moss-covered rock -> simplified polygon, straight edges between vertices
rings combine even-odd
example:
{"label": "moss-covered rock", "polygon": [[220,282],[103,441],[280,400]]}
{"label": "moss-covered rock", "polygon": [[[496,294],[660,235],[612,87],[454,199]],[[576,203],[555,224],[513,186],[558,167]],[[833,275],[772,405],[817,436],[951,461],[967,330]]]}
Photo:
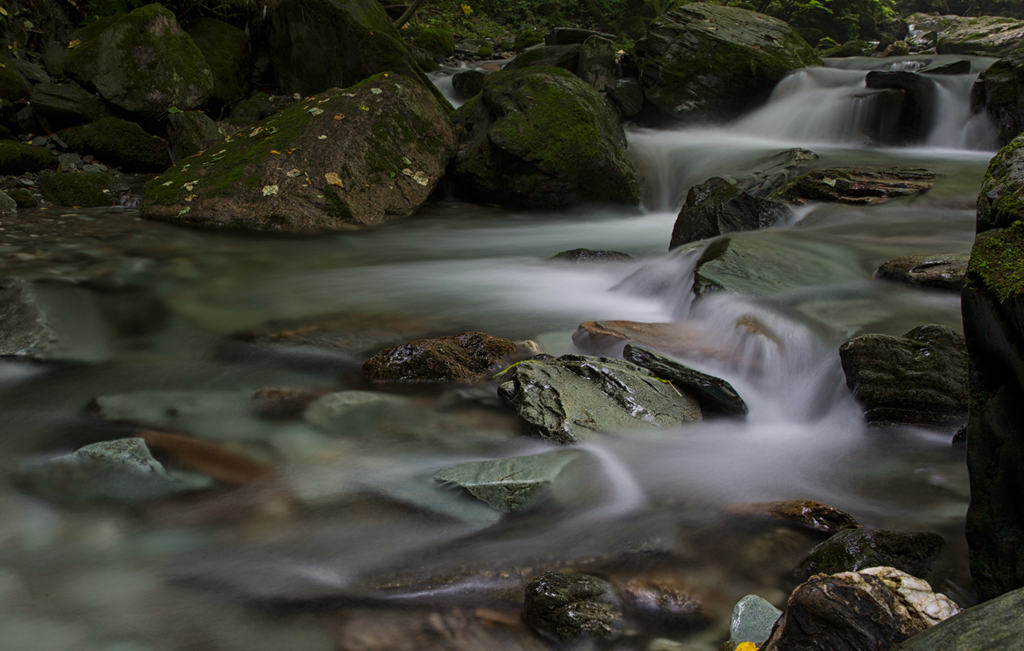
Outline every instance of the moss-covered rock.
{"label": "moss-covered rock", "polygon": [[977,201],[977,229],[979,233],[992,229],[1009,227],[1018,221],[1024,219],[1024,133],[1007,145],[991,160],[984,177]]}
{"label": "moss-covered rock", "polygon": [[1020,46],[1021,39],[1024,38],[1024,20],[997,16],[983,16],[933,15],[922,13],[915,13],[905,17],[911,34],[908,40],[912,50],[917,51],[934,48],[939,54],[959,54],[983,56],[1003,56]]}
{"label": "moss-covered rock", "polygon": [[14,102],[28,98],[31,91],[31,86],[19,70],[14,59],[5,56],[0,58],[0,99],[9,102]]}
{"label": "moss-covered rock", "polygon": [[429,197],[454,151],[454,136],[445,115],[431,94],[414,79],[386,72],[345,90],[335,89],[297,103],[195,157],[187,159],[147,184],[142,215],[193,226],[295,233],[316,233],[349,229],[409,215]]}
{"label": "moss-covered rock", "polygon": [[455,48],[454,32],[447,26],[423,26],[411,28],[405,32],[412,32],[406,34],[415,45],[429,53],[435,60],[439,61],[454,55]]}
{"label": "moss-covered rock", "polygon": [[0,140],[0,174],[7,175],[15,175],[57,167],[58,163],[57,157],[47,149],[11,140]]}
{"label": "moss-covered rock", "polygon": [[172,107],[183,109],[193,108],[205,102],[213,86],[213,76],[202,53],[189,36],[181,29],[172,13],[161,5],[153,3],[139,8],[127,14],[119,14],[101,19],[82,29],[78,37],[80,45],[70,51],[64,63],[65,73],[90,88],[94,88],[106,100],[128,111],[156,118]]}
{"label": "moss-covered rock", "polygon": [[363,374],[368,381],[375,384],[396,383],[429,383],[474,382],[486,379],[488,375],[510,362],[520,350],[514,341],[480,332],[466,332],[458,335],[417,340],[382,350],[370,357],[363,365]]}
{"label": "moss-covered rock", "polygon": [[976,111],[983,110],[987,112],[996,128],[1000,144],[1007,144],[1024,130],[1024,48],[1020,48],[995,62],[986,70],[982,72],[972,88],[971,94],[972,108]]}
{"label": "moss-covered rock", "polygon": [[530,581],[525,590],[523,618],[527,625],[543,635],[565,642],[587,638],[610,639],[621,633],[625,628],[622,599],[614,585],[597,576],[571,571],[558,572],[548,572]]}
{"label": "moss-covered rock", "polygon": [[214,18],[202,17],[188,23],[185,30],[202,53],[212,73],[213,84],[209,96],[210,100],[220,103],[227,103],[239,98],[246,93],[249,87],[250,62],[248,37],[244,30]]}
{"label": "moss-covered rock", "polygon": [[38,202],[32,192],[26,188],[13,188],[5,191],[7,195],[13,199],[19,209],[29,209],[38,207]]}
{"label": "moss-covered rock", "polygon": [[722,120],[755,106],[767,97],[776,83],[792,70],[821,63],[812,47],[784,22],[752,11],[703,3],[692,3],[668,11],[652,24],[646,36],[636,43],[636,54],[640,61],[641,79],[648,102],[662,116],[683,120]]}
{"label": "moss-covered rock", "polygon": [[120,167],[125,171],[140,172],[153,172],[165,170],[171,163],[166,141],[151,135],[136,123],[108,116],[90,124],[66,129],[59,134],[70,149],[94,156],[103,162]]}
{"label": "moss-covered rock", "polygon": [[638,199],[638,183],[635,167],[625,154],[625,139],[615,113],[594,89],[574,75],[562,69],[549,67],[497,72],[486,77],[481,95],[460,108],[454,119],[462,126],[462,142],[456,160],[454,178],[456,190],[481,201],[527,207],[555,207],[586,200],[633,203]]}
{"label": "moss-covered rock", "polygon": [[46,171],[41,174],[39,178],[40,191],[45,199],[55,204],[69,206],[89,207],[96,206],[111,206],[114,202],[109,189],[112,179],[111,175],[103,172],[86,172],[82,171],[64,172]]}
{"label": "moss-covered rock", "polygon": [[168,135],[176,159],[182,159],[197,153],[222,140],[224,136],[215,122],[202,111],[179,111],[169,114],[168,119]]}

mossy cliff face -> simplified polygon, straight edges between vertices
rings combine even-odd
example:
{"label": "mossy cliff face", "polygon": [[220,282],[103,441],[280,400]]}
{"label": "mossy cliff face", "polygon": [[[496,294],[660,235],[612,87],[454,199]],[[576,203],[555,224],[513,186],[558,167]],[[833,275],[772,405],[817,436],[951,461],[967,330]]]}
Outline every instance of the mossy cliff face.
{"label": "mossy cliff face", "polygon": [[65,61],[65,72],[84,85],[95,89],[103,98],[127,111],[153,117],[160,116],[173,106],[182,109],[197,107],[205,101],[213,85],[213,77],[204,57],[190,37],[183,32],[171,12],[159,4],[148,4],[127,14],[118,14],[98,21],[82,30],[79,35],[80,45],[69,51]]}
{"label": "mossy cliff face", "polygon": [[686,121],[717,120],[739,114],[764,100],[778,81],[792,70],[821,63],[814,50],[785,22],[751,11],[702,3],[693,3],[669,11],[651,25],[647,35],[636,43],[636,51],[641,67],[641,80],[648,103],[662,116]]}
{"label": "mossy cliff face", "polygon": [[1024,387],[1024,138],[1018,138],[997,154],[988,170],[978,204],[978,235],[971,254],[962,294],[962,306],[965,334],[970,360],[970,409],[967,450],[971,489],[971,501],[966,520],[972,574],[982,601],[1024,585],[1024,499]]}
{"label": "mossy cliff face", "polygon": [[463,140],[455,167],[455,182],[459,191],[481,201],[521,207],[559,207],[586,200],[633,203],[638,199],[638,182],[634,165],[625,155],[625,139],[615,113],[595,90],[576,76],[560,68],[539,67],[493,73],[486,78],[482,93],[465,104],[455,115]]}
{"label": "mossy cliff face", "polygon": [[1024,130],[1024,48],[1019,48],[1005,57],[997,61],[981,74],[972,88],[972,107],[975,111],[986,110],[996,128],[1001,144],[1006,144]]}
{"label": "mossy cliff face", "polygon": [[297,103],[245,131],[179,163],[147,184],[142,211],[143,216],[192,226],[295,233],[320,233],[371,225],[410,214],[428,198],[454,152],[455,140],[446,115],[430,93],[414,79],[384,72],[348,89],[334,89]]}

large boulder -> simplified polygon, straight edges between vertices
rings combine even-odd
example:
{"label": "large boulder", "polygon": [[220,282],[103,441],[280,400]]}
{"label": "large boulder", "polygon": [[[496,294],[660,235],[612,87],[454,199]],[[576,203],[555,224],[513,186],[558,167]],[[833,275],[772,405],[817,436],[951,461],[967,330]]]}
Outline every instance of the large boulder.
{"label": "large boulder", "polygon": [[972,108],[976,111],[985,110],[995,126],[1000,144],[1007,144],[1024,130],[1024,48],[1019,48],[1000,59],[979,75],[971,91]]}
{"label": "large boulder", "polygon": [[69,52],[64,63],[65,72],[80,83],[95,89],[103,98],[127,111],[155,118],[161,116],[171,107],[182,109],[194,108],[206,101],[213,86],[213,76],[202,53],[189,36],[181,29],[172,13],[161,5],[154,3],[139,8],[129,13],[102,18],[81,30],[79,37],[80,44]]}
{"label": "large boulder", "polygon": [[891,566],[916,576],[928,576],[932,571],[937,558],[944,545],[943,536],[930,532],[907,532],[860,528],[849,528],[836,533],[813,548],[792,575],[797,581],[802,582],[817,574],[830,574],[839,572],[856,571],[880,565]]}
{"label": "large boulder", "polygon": [[901,337],[877,334],[866,334],[853,338],[840,346],[839,355],[849,388],[863,407],[867,421],[874,424],[950,425],[962,422],[967,412],[967,381],[968,363],[965,343],[962,335],[943,326],[925,325],[910,330]]}
{"label": "large boulder", "polygon": [[522,361],[499,375],[499,396],[514,408],[533,434],[553,443],[572,444],[598,433],[610,433],[655,427],[672,427],[701,419],[701,411],[697,400],[678,392],[669,382],[634,364],[609,358],[566,355],[556,359]]}
{"label": "large boulder", "polygon": [[971,488],[971,501],[967,516],[967,537],[970,550],[972,576],[983,600],[1024,585],[1024,514],[1019,497],[1024,491],[1024,409],[1024,313],[1024,151],[1024,138],[1017,138],[995,156],[986,174],[978,201],[978,234],[972,250],[962,294],[962,308],[966,342],[970,360],[970,409],[967,456]]}
{"label": "large boulder", "polygon": [[558,67],[573,72],[578,68],[581,48],[581,44],[565,44],[561,45],[553,45],[539,46],[527,49],[505,65],[504,70],[516,70],[531,67]]}
{"label": "large boulder", "polygon": [[652,23],[646,36],[636,43],[636,54],[640,61],[641,79],[648,102],[663,116],[688,121],[719,120],[737,115],[766,99],[777,82],[792,70],[821,63],[813,49],[785,22],[752,11],[703,3],[692,3],[670,10]]}
{"label": "large boulder", "polygon": [[250,70],[249,40],[244,30],[214,18],[202,17],[188,23],[185,30],[202,53],[212,73],[213,84],[209,96],[211,100],[220,103],[230,102],[239,98],[248,91]]}
{"label": "large boulder", "polygon": [[573,74],[559,68],[543,67],[493,73],[486,78],[481,95],[460,108],[454,116],[462,131],[462,141],[453,172],[457,189],[480,201],[526,207],[558,207],[585,200],[633,203],[638,199],[638,182],[635,167],[625,154],[626,142],[616,114],[595,90]]}
{"label": "large boulder", "polygon": [[924,141],[931,132],[936,120],[939,90],[936,81],[928,76],[911,71],[901,70],[873,70],[868,72],[865,79],[866,87],[872,89],[902,91],[904,98],[899,115],[896,120],[896,130],[904,140],[900,144]]}
{"label": "large boulder", "polygon": [[906,17],[910,35],[908,42],[913,50],[933,49],[940,54],[958,54],[984,56],[1004,56],[1019,46],[1024,34],[1024,20],[997,16],[977,16],[933,15],[921,13],[915,13]]}
{"label": "large boulder", "polygon": [[18,175],[28,172],[34,172],[58,166],[58,157],[45,148],[11,140],[0,140],[0,175]]}
{"label": "large boulder", "polygon": [[797,588],[788,599],[782,616],[764,645],[760,646],[761,651],[783,651],[790,649],[845,651],[860,651],[868,649],[891,649],[908,638],[959,612],[958,605],[944,595],[933,591],[927,582],[891,567],[873,567],[861,571],[815,576]]}
{"label": "large boulder", "polygon": [[193,226],[293,233],[330,232],[381,223],[386,220],[411,214],[426,200],[443,173],[454,148],[454,137],[445,115],[431,94],[414,80],[398,75],[384,73],[345,90],[334,89],[290,106],[248,130],[178,164],[146,185],[142,216]]}
{"label": "large boulder", "polygon": [[42,83],[33,87],[30,99],[34,115],[47,129],[52,131],[67,127],[80,125],[99,119],[107,113],[107,109],[101,99],[73,82],[62,83]]}
{"label": "large boulder", "polygon": [[996,598],[966,609],[907,640],[899,647],[901,651],[931,651],[941,649],[969,649],[973,651],[1002,651],[1017,645],[1024,636],[1024,619],[1020,616],[1024,608],[1024,589],[1017,589]]}
{"label": "large boulder", "polygon": [[167,143],[163,140],[146,132],[139,124],[107,115],[92,123],[66,129],[58,134],[70,149],[85,154],[89,154],[106,163],[130,172],[160,172],[172,165]]}
{"label": "large boulder", "polygon": [[333,87],[347,87],[378,73],[389,71],[414,79],[428,88],[434,88],[412,57],[382,6],[375,0],[282,0],[272,4],[268,17],[269,49],[273,71],[278,86],[289,93],[297,92],[306,95],[316,94]]}
{"label": "large boulder", "polygon": [[718,236],[730,232],[766,228],[782,222],[789,216],[789,209],[781,202],[757,197],[747,193],[725,179],[715,177],[691,188],[676,219],[671,236],[670,249],[694,241]]}
{"label": "large boulder", "polygon": [[440,482],[459,486],[481,501],[502,512],[517,512],[525,510],[540,502],[547,495],[565,469],[582,456],[580,452],[573,450],[559,450],[540,454],[489,460],[463,462],[442,470],[434,475],[434,479]]}

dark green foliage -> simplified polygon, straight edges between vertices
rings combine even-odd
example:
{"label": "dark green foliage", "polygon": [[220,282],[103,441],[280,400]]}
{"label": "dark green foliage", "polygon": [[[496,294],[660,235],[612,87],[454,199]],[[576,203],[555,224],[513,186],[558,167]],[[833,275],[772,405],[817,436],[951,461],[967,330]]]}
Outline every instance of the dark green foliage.
{"label": "dark green foliage", "polygon": [[81,171],[67,172],[46,171],[39,176],[39,184],[43,197],[52,203],[60,205],[85,207],[98,206],[109,206],[113,204],[109,188],[112,178],[110,174],[99,172],[85,172]]}
{"label": "dark green foliage", "polygon": [[840,43],[855,39],[870,39],[879,37],[882,25],[894,16],[894,0],[767,0],[759,3],[758,10],[781,19],[792,25],[806,40],[813,43],[824,37],[829,37]]}

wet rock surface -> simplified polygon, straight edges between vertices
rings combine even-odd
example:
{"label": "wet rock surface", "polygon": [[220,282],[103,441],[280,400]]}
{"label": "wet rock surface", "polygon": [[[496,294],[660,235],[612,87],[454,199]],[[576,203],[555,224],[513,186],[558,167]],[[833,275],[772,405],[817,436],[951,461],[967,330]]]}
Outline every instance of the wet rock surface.
{"label": "wet rock surface", "polygon": [[608,639],[616,637],[624,627],[621,598],[613,585],[600,577],[576,572],[549,572],[536,578],[526,586],[523,610],[523,620],[535,631],[563,642],[587,638]]}
{"label": "wet rock surface", "polygon": [[904,651],[929,651],[935,649],[960,648],[984,651],[997,651],[1015,646],[1024,634],[1024,623],[1019,615],[1024,604],[1024,589],[1017,589],[962,611],[903,642],[899,648]]}
{"label": "wet rock surface", "polygon": [[762,502],[730,505],[725,508],[728,512],[742,516],[750,516],[783,523],[799,529],[830,535],[846,529],[860,528],[860,524],[852,515],[828,505],[812,500],[782,500],[784,501]]}
{"label": "wet rock surface", "polygon": [[931,190],[934,174],[925,170],[861,170],[849,168],[816,170],[796,179],[786,187],[774,193],[772,197],[795,203],[814,201],[838,202],[859,205],[871,205],[897,198],[917,195]]}
{"label": "wet rock surface", "polygon": [[996,129],[1000,145],[1008,144],[1024,130],[1024,48],[1013,51],[994,63],[979,75],[972,88],[971,95],[972,109],[976,111],[985,110]]}
{"label": "wet rock surface", "polygon": [[768,638],[775,623],[782,614],[780,610],[764,599],[756,595],[746,595],[735,604],[730,617],[730,643],[752,642],[757,645],[763,644]]}
{"label": "wet rock surface", "polygon": [[510,362],[521,349],[514,341],[480,332],[468,332],[453,336],[418,340],[383,350],[377,353],[363,364],[363,373],[367,380],[373,383],[425,383],[470,382],[484,380]]}
{"label": "wet rock surface", "polygon": [[783,222],[790,214],[788,208],[782,202],[759,198],[751,195],[724,179],[715,177],[690,189],[675,222],[669,246],[673,248],[694,241],[718,236],[730,232],[766,228]]}
{"label": "wet rock surface", "polygon": [[887,260],[875,271],[875,277],[882,279],[905,283],[913,286],[954,291],[960,291],[966,272],[969,254],[937,254],[906,256]]}
{"label": "wet rock surface", "polygon": [[945,543],[941,535],[929,532],[903,532],[875,529],[858,528],[840,531],[818,545],[811,551],[792,576],[798,581],[805,581],[813,575],[855,571],[877,566],[891,566],[915,576],[929,577],[939,554]]}
{"label": "wet rock surface", "polygon": [[647,369],[660,378],[669,380],[683,393],[693,397],[699,402],[702,412],[707,416],[715,415],[732,416],[745,416],[748,410],[746,404],[733,387],[727,381],[695,370],[660,354],[628,343],[623,350],[623,359]]}

